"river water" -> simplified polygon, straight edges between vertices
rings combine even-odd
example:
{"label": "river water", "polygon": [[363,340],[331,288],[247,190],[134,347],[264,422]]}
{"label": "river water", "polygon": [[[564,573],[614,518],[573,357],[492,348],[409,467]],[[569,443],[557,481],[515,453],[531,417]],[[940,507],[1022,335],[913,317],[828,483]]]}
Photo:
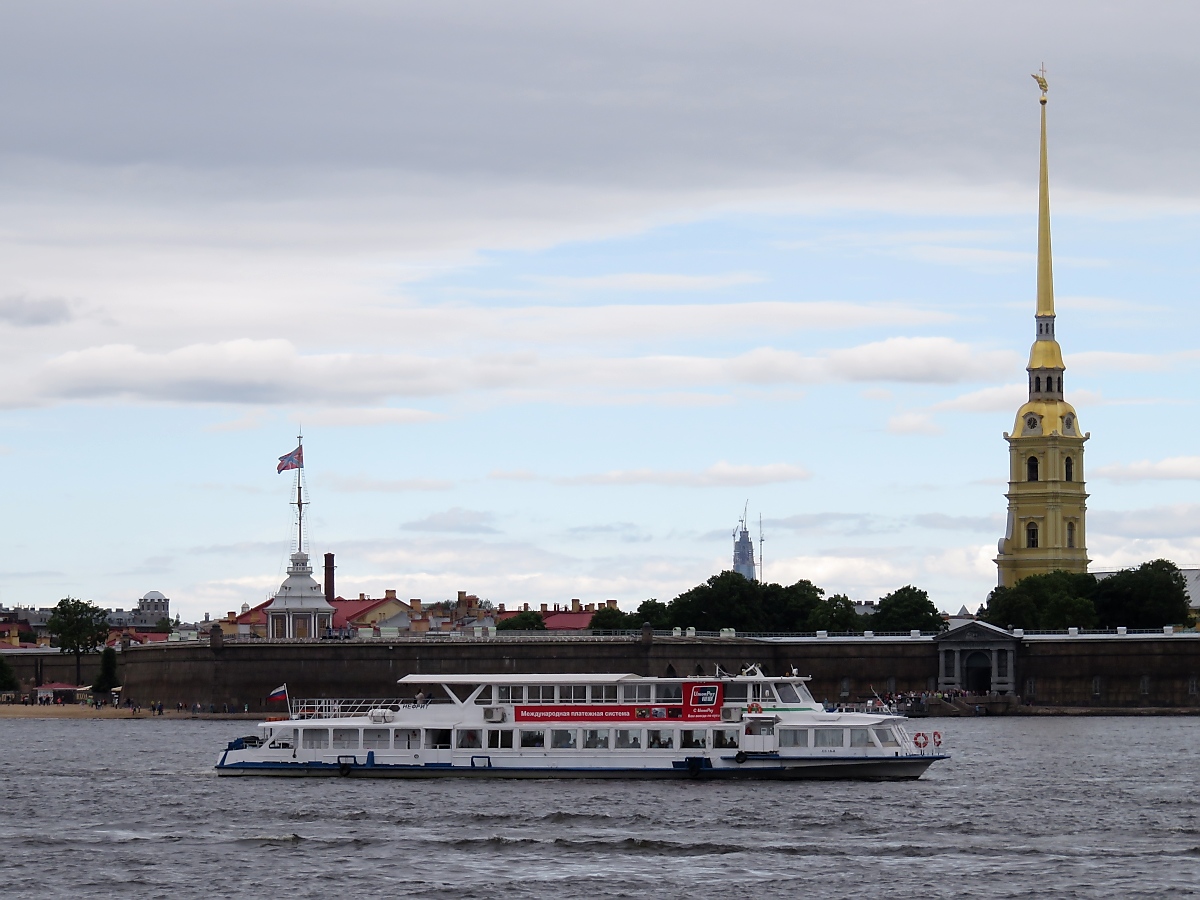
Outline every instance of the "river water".
{"label": "river water", "polygon": [[898,783],[756,783],[281,779],[216,778],[210,769],[226,740],[248,731],[247,723],[160,719],[132,720],[0,720],[0,887],[6,897],[189,897],[350,898],[365,896],[460,898],[759,897],[1179,897],[1200,895],[1200,718],[987,718],[939,721],[954,759],[934,765],[921,781]]}

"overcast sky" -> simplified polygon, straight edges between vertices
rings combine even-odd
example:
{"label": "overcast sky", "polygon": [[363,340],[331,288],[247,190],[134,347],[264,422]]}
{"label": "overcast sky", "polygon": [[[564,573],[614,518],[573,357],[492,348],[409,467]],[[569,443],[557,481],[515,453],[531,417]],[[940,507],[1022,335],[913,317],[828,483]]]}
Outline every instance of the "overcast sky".
{"label": "overcast sky", "polygon": [[1068,364],[1066,389],[1092,439],[1087,446],[1090,551],[1097,568],[1161,557],[1200,564],[1200,426],[1196,421],[1200,65],[1195,4],[729,3],[43,2],[0,9],[0,604],[50,605],[68,594],[126,608],[148,589],[163,590],[187,618],[263,601],[282,578],[290,536],[289,481],[273,467],[305,428],[314,554],[337,552],[340,592],[444,599],[463,589],[505,603],[668,599],[730,564],[732,530],[746,502],[763,523],[769,581],[804,579],[863,600],[914,582],[946,609],[975,608],[995,582],[994,549],[1004,527],[1007,450],[1033,330],[1039,64],[1047,67],[1058,333]]}

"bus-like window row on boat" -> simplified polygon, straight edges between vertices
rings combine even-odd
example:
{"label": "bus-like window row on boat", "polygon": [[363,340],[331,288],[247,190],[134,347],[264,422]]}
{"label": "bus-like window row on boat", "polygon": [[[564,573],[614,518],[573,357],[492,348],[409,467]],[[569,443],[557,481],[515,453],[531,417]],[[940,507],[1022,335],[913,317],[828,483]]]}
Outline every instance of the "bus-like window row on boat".
{"label": "bus-like window row on boat", "polygon": [[[685,749],[738,749],[742,732],[739,728],[684,729],[660,728],[521,728],[514,729],[449,728],[306,728],[301,729],[301,748],[321,750],[390,749],[405,750],[428,749],[516,749],[592,750]],[[757,736],[777,735],[779,748],[891,748],[900,746],[899,735],[889,726],[863,727],[822,726],[800,727],[779,726],[769,721],[747,722],[745,734]],[[291,729],[275,729],[268,747],[289,749],[294,746],[295,732]]]}
{"label": "bus-like window row on boat", "polygon": [[[473,701],[479,705],[502,704],[513,705],[606,703],[647,704],[683,704],[683,685],[679,683],[632,683],[634,684],[556,685],[548,684],[483,686]],[[787,682],[763,683],[732,682],[724,684],[724,700],[731,703],[757,702],[767,704],[810,704],[814,701],[803,686]]]}

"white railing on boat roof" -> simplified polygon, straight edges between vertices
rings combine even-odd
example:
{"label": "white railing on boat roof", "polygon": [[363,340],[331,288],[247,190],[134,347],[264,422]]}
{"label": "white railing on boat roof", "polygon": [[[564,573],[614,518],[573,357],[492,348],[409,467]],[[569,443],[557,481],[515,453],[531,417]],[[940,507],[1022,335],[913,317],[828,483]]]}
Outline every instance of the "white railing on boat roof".
{"label": "white railing on boat roof", "polygon": [[321,699],[291,699],[290,704],[290,715],[292,719],[306,719],[356,717],[365,717],[373,710],[384,710],[393,713],[401,709],[418,709],[427,706],[430,701],[418,702],[410,698],[383,698]]}

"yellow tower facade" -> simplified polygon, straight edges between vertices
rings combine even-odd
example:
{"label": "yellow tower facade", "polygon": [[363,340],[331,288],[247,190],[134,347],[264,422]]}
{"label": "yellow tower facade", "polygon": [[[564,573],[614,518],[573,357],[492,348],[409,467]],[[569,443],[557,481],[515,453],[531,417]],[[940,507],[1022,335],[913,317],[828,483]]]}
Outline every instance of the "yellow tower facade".
{"label": "yellow tower facade", "polygon": [[1009,587],[1026,576],[1054,571],[1086,572],[1089,561],[1086,553],[1084,446],[1091,434],[1082,432],[1075,409],[1064,398],[1064,364],[1060,347],[1056,339],[1048,187],[1046,124],[1047,85],[1043,77],[1035,76],[1042,90],[1037,280],[1036,336],[1028,358],[1029,400],[1018,410],[1013,432],[1003,434],[1009,446],[1010,462],[1007,529],[997,548],[998,584]]}

